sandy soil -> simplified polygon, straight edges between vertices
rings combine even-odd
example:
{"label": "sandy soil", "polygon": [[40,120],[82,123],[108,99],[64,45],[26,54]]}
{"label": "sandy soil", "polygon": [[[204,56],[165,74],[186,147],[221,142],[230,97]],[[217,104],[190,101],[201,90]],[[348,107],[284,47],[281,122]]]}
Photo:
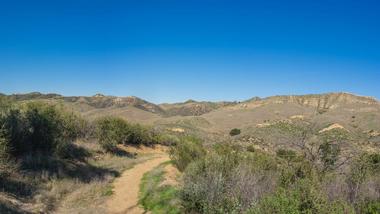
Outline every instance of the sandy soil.
{"label": "sandy soil", "polygon": [[146,172],[150,171],[160,164],[171,159],[169,157],[167,154],[161,154],[155,158],[135,166],[131,169],[124,172],[120,177],[115,180],[114,184],[114,193],[112,197],[107,201],[107,207],[108,213],[115,214],[122,214],[126,213],[131,214],[141,214],[145,212],[144,209],[139,206],[138,203],[139,188],[141,180],[143,176]]}

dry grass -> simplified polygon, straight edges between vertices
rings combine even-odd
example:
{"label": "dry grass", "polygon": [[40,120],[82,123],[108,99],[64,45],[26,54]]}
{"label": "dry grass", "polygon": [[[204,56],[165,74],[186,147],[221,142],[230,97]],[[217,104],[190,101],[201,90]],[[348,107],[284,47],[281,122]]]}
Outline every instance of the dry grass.
{"label": "dry grass", "polygon": [[[56,212],[57,213],[105,213],[104,202],[107,197],[112,194],[112,187],[110,184],[114,177],[110,176],[105,179],[101,180],[95,180],[89,183],[84,183],[72,181],[66,182],[62,182],[53,185],[59,188],[60,187],[64,189],[69,190],[69,192],[66,196],[61,199],[60,205]],[[49,192],[54,194],[54,189]],[[57,191],[58,193],[62,191],[63,190]]]}
{"label": "dry grass", "polygon": [[[68,194],[64,197],[60,203],[59,209],[57,209],[57,213],[105,213],[105,202],[113,193],[112,181],[116,178],[112,175],[109,175],[100,179],[96,179],[88,183],[73,181],[61,184],[71,189]],[[145,152],[141,153],[137,150],[138,155],[134,158],[127,158],[123,156],[116,156],[108,153],[98,157],[89,161],[92,165],[116,171],[116,174],[121,174],[123,171],[132,167],[136,164],[151,159],[154,155],[152,151],[151,153]]]}
{"label": "dry grass", "polygon": [[[83,160],[76,160],[71,162],[65,163],[64,167],[59,167],[54,173],[44,170],[42,170],[33,174],[20,172],[9,177],[11,189],[4,189],[0,195],[0,213],[81,213],[105,213],[104,203],[109,196],[113,193],[111,184],[115,177],[119,176],[123,171],[132,167],[136,164],[151,159],[154,155],[154,150],[150,150],[151,152],[144,151],[140,154],[138,149],[135,149],[133,154],[129,153],[127,149],[119,154],[115,154],[105,153],[96,142],[87,142],[79,141],[75,143],[78,147],[85,149],[90,154]],[[60,172],[65,170],[70,172]]]}

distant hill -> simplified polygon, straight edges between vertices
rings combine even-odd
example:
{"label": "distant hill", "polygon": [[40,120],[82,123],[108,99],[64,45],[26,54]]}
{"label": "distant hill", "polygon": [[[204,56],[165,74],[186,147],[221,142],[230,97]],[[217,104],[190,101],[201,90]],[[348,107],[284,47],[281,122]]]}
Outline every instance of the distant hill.
{"label": "distant hill", "polygon": [[369,105],[378,104],[378,101],[374,98],[370,97],[358,96],[353,94],[347,93],[329,93],[327,94],[313,94],[309,95],[289,96],[277,96],[269,97],[263,100],[263,102],[280,103],[296,103],[300,105],[307,106],[315,107],[318,109],[331,109],[336,108],[340,105],[349,104],[365,104]]}
{"label": "distant hill", "polygon": [[163,110],[158,106],[154,104],[148,102],[137,97],[129,96],[131,97],[124,97],[106,96],[101,94],[97,94],[93,96],[89,97],[83,96],[69,96],[65,97],[58,94],[42,94],[38,92],[34,92],[26,94],[15,94],[7,96],[17,101],[38,100],[50,100],[63,101],[67,103],[76,103],[85,104],[92,107],[99,109],[104,108],[108,108],[112,107],[121,108],[131,106],[138,108],[142,110],[154,113],[163,113]]}
{"label": "distant hill", "polygon": [[166,104],[161,104],[160,107],[162,107],[165,111],[167,116],[199,116],[210,112],[214,110],[228,106],[232,106],[236,104],[236,102],[198,102],[193,100],[189,100],[187,101],[182,103]]}
{"label": "distant hill", "polygon": [[157,105],[133,96],[124,97],[108,96],[100,94],[97,94],[93,96],[69,96],[65,97],[58,94],[44,94],[37,92],[31,92],[33,93],[21,94],[14,94],[7,96],[10,98],[17,101],[40,100],[61,101],[69,105],[80,106],[84,109],[93,108],[100,110],[101,109],[120,109],[133,107],[145,111],[165,117],[176,116],[199,116],[219,108],[236,104],[236,102],[198,102],[193,100],[189,100],[183,103],[165,104]]}
{"label": "distant hill", "polygon": [[230,106],[216,110],[207,114],[203,115],[207,120],[214,123],[217,129],[223,130],[235,127],[246,127],[253,126],[267,122],[269,120],[280,120],[294,118],[302,118],[312,120],[319,123],[340,122],[351,126],[353,117],[355,118],[356,126],[361,126],[366,129],[375,128],[380,128],[380,104],[375,98],[359,96],[347,93],[329,93],[327,94],[291,96],[275,96],[262,99],[256,99],[243,102]]}
{"label": "distant hill", "polygon": [[[217,135],[220,133],[226,134],[231,128],[240,128],[243,130],[250,130],[254,127],[274,121],[299,119],[312,121],[321,124],[331,124],[336,123],[344,127],[348,130],[362,129],[364,131],[380,131],[380,103],[374,98],[354,95],[347,93],[336,93],[301,95],[295,95],[275,96],[264,98],[254,97],[248,100],[240,102],[210,102],[189,100],[183,103],[163,104],[155,104],[134,96],[124,97],[109,96],[98,94],[91,96],[62,96],[58,94],[43,94],[36,92],[35,93],[6,95],[11,99],[21,102],[36,100],[63,104],[66,107],[79,112],[90,119],[94,119],[102,116],[109,115],[119,116],[134,122],[167,127],[176,127],[201,131],[207,133],[213,133]],[[203,125],[199,126],[200,120]]]}

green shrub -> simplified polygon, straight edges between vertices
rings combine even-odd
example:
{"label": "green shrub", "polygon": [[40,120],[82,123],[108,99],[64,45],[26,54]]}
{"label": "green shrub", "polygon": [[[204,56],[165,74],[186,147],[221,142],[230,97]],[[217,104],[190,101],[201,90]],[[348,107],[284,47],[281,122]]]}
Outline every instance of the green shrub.
{"label": "green shrub", "polygon": [[228,145],[219,145],[208,153],[205,158],[193,162],[187,167],[183,176],[183,187],[180,191],[181,198],[183,202],[184,209],[189,213],[241,213],[249,208],[252,203],[256,202],[265,195],[273,191],[276,187],[276,178],[275,173],[276,164],[274,160],[267,156],[256,152],[254,153],[241,150],[234,146]]}
{"label": "green shrub", "polygon": [[320,158],[323,163],[323,169],[322,171],[333,169],[333,168],[338,160],[340,152],[340,148],[338,144],[335,144],[326,142],[322,144],[321,144],[319,148],[320,154]]}
{"label": "green shrub", "polygon": [[345,152],[340,158],[340,145],[347,140],[351,140],[350,133],[338,131],[319,133],[319,128],[311,124],[293,124],[280,122],[268,127],[260,129],[266,131],[257,133],[272,133],[277,134],[266,138],[267,142],[276,146],[276,141],[281,145],[292,144],[297,150],[280,149],[276,152],[277,158],[273,158],[273,154],[256,151],[252,148],[230,143],[215,143],[202,158],[192,159],[186,158],[187,152],[178,153],[180,157],[184,155],[187,165],[181,167],[183,172],[183,184],[180,195],[184,209],[188,213],[280,213],[320,214],[367,213],[379,213],[379,194],[380,154],[365,154],[355,159],[350,159]]}
{"label": "green shrub", "polygon": [[247,212],[250,214],[296,214],[300,213],[298,210],[299,204],[297,200],[293,197],[289,197],[289,196],[285,190],[279,190],[276,194],[268,196],[261,200],[257,206],[249,211]]}
{"label": "green shrub", "polygon": [[[14,105],[1,109],[0,119],[1,135],[3,148],[7,148],[10,156],[17,157],[36,152],[45,153],[51,155],[58,155],[57,151],[65,146],[69,146],[74,139],[78,137],[78,131],[79,129],[76,122],[80,120],[80,117],[73,114],[65,112],[63,109],[56,106],[38,102],[31,102],[21,106]],[[59,154],[66,155],[61,152],[58,152]]]}
{"label": "green shrub", "polygon": [[255,152],[256,150],[254,146],[253,145],[249,145],[246,150],[249,152]]}
{"label": "green shrub", "polygon": [[87,138],[91,136],[93,131],[91,125],[88,121],[83,118],[72,112],[69,112],[63,111],[62,114],[63,131],[63,135],[68,139],[85,138]]}
{"label": "green shrub", "polygon": [[380,166],[379,162],[380,158],[380,154],[376,153],[371,154],[367,153],[363,153],[360,157],[355,159],[351,165],[350,170],[347,176],[346,181],[349,187],[349,199],[352,203],[356,203],[359,206],[363,206],[362,201],[376,201],[380,200],[378,192],[376,195],[370,194],[370,190],[378,188],[380,179],[379,180],[380,172]]}
{"label": "green shrub", "polygon": [[236,128],[232,129],[230,132],[230,136],[235,136],[240,134],[241,132],[241,130]]}
{"label": "green shrub", "polygon": [[3,131],[0,127],[0,181],[6,176],[9,174],[10,170],[9,170],[11,167],[9,163],[10,155],[9,143],[7,139],[3,136]]}
{"label": "green shrub", "polygon": [[318,184],[310,180],[306,179],[302,179],[291,188],[281,188],[275,193],[266,197],[253,207],[248,213],[255,214],[286,214],[290,213],[299,214],[307,213],[314,214],[332,214],[355,213],[353,207],[352,207],[346,203],[339,201],[329,201],[327,197],[319,189]]}
{"label": "green shrub", "polygon": [[296,161],[297,157],[297,156],[296,152],[292,150],[280,149],[276,152],[277,157],[278,157],[285,160],[289,163],[290,162]]}
{"label": "green shrub", "polygon": [[4,130],[0,128],[0,165],[9,158],[9,156],[10,152],[8,139],[6,137],[4,133]]}
{"label": "green shrub", "polygon": [[167,146],[175,146],[178,142],[179,144],[180,140],[177,136],[169,134],[156,134],[154,135],[154,139],[153,141],[157,144],[159,144]]}
{"label": "green shrub", "polygon": [[343,142],[349,140],[351,136],[350,135],[348,131],[343,129],[332,129],[321,133],[319,133],[319,137],[325,142],[330,142],[328,143],[337,142],[335,143]]}
{"label": "green shrub", "polygon": [[281,167],[281,173],[279,178],[281,186],[284,188],[288,188],[292,186],[298,182],[304,180],[302,179],[307,179],[315,182],[319,180],[319,175],[317,170],[313,165],[313,164],[306,160],[302,160],[299,162],[293,163],[292,165],[284,166]]}
{"label": "green shrub", "polygon": [[129,135],[129,131],[130,125],[124,120],[120,118],[110,117],[104,117],[106,118],[99,119],[96,123],[96,132],[98,140],[102,147],[107,151],[115,151],[116,148],[118,144],[123,144],[127,142]]}
{"label": "green shrub", "polygon": [[368,201],[370,202],[365,202],[359,205],[359,209],[358,213],[367,214],[379,214],[380,212],[380,201]]}
{"label": "green shrub", "polygon": [[373,175],[376,175],[380,173],[380,154],[375,153],[373,154],[363,153],[360,157],[355,160],[351,166],[351,170],[348,179],[350,183],[356,184],[360,184],[364,182],[367,178]]}
{"label": "green shrub", "polygon": [[107,151],[115,151],[118,144],[133,145],[145,145],[149,146],[153,144],[159,143],[163,143],[164,139],[161,135],[150,128],[137,124],[130,124],[125,120],[120,118],[114,117],[105,117],[96,121],[96,135],[99,142],[103,148]]}
{"label": "green shrub", "polygon": [[380,155],[379,153],[375,153],[373,154],[369,154],[367,158],[369,160],[367,160],[369,167],[369,168],[372,173],[380,173]]}
{"label": "green shrub", "polygon": [[126,143],[136,145],[142,145],[140,144],[146,145],[150,145],[154,143],[154,132],[145,127],[142,126],[138,124],[133,124],[135,125],[130,125],[128,128],[127,135],[127,139]]}
{"label": "green shrub", "polygon": [[25,118],[30,128],[27,137],[27,141],[31,142],[28,144],[19,145],[19,149],[18,147],[17,150],[35,151],[52,152],[63,136],[63,125],[62,121],[59,121],[59,117],[58,113],[54,107],[50,106],[46,106],[41,103],[29,103],[26,108],[25,113]]}
{"label": "green shrub", "polygon": [[171,147],[170,152],[170,156],[173,161],[175,166],[181,171],[184,171],[187,166],[192,162],[199,159],[203,158],[205,156],[206,152],[202,145],[202,141],[199,139],[192,137],[182,137],[177,144]]}

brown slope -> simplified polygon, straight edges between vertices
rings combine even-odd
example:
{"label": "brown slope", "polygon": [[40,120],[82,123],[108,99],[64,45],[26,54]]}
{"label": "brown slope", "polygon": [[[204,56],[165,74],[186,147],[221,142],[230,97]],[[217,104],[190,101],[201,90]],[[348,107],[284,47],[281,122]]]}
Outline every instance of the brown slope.
{"label": "brown slope", "polygon": [[198,102],[193,100],[189,100],[183,103],[165,104],[161,104],[160,107],[165,110],[165,115],[168,116],[199,116],[217,109],[222,108],[227,106],[231,106],[237,104],[234,102]]}
{"label": "brown slope", "polygon": [[347,126],[356,127],[364,129],[380,129],[380,106],[378,101],[374,98],[358,96],[346,93],[328,93],[330,94],[291,96],[276,96],[263,99],[255,99],[247,101],[231,106],[224,107],[201,116],[211,123],[214,130],[222,131],[226,132],[230,129],[238,127],[242,128],[252,126],[263,123],[268,120],[279,120],[288,119],[295,116],[300,117],[305,117],[314,120],[319,123],[325,123],[338,122]]}

